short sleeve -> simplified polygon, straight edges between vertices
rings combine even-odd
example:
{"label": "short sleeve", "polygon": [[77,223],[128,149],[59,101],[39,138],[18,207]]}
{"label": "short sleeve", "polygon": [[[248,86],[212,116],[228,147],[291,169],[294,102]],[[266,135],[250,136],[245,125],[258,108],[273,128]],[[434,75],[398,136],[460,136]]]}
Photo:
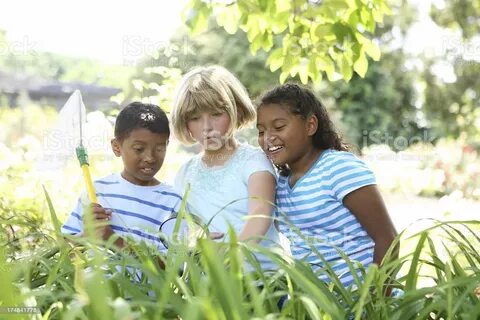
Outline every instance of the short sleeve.
{"label": "short sleeve", "polygon": [[243,175],[245,179],[244,183],[248,184],[248,180],[251,174],[257,172],[261,172],[263,171],[271,173],[275,178],[276,176],[275,171],[270,160],[266,156],[264,152],[259,149],[253,149],[245,158],[244,162],[242,164]]}
{"label": "short sleeve", "polygon": [[65,222],[61,228],[61,232],[64,234],[77,234],[82,232],[83,230],[83,218],[82,220],[83,212],[83,207],[82,202],[83,196],[81,196],[78,200],[76,205]]}
{"label": "short sleeve", "polygon": [[331,185],[332,190],[335,197],[338,201],[343,202],[344,197],[350,193],[365,186],[376,184],[375,176],[366,164],[365,162],[358,158],[353,154],[345,152],[340,155],[338,160],[336,160],[330,169]]}

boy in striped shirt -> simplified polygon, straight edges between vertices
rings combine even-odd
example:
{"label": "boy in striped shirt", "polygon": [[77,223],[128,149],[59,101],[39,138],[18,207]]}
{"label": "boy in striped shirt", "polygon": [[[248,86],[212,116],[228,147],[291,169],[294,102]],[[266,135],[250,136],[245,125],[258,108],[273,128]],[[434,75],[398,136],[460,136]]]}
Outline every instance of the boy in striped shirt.
{"label": "boy in striped shirt", "polygon": [[[174,191],[172,187],[157,180],[155,176],[162,166],[165,156],[170,133],[168,119],[164,111],[156,105],[133,102],[125,107],[118,115],[115,126],[115,136],[111,143],[112,149],[115,155],[123,160],[124,168],[122,172],[112,174],[94,182],[98,203],[91,204],[94,220],[108,222],[97,227],[98,234],[104,241],[108,241],[114,234],[119,235],[113,244],[119,248],[125,247],[127,237],[139,242],[144,241],[155,246],[161,251],[166,250],[159,236],[159,227],[164,220],[172,214],[178,212],[182,199],[180,195]],[[82,196],[62,228],[62,233],[82,236],[84,231],[84,221],[83,216],[85,203]]]}

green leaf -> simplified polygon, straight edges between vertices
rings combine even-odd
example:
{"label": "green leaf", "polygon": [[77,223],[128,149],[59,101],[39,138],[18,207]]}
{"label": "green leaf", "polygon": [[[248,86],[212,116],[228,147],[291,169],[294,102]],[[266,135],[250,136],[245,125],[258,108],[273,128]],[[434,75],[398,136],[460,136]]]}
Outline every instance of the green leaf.
{"label": "green leaf", "polygon": [[273,34],[279,34],[283,32],[288,28],[288,24],[291,14],[290,12],[284,12],[277,14],[274,19],[271,20],[270,26]]}
{"label": "green leaf", "polygon": [[319,40],[322,39],[329,39],[329,41],[330,41],[336,38],[336,37],[332,30],[332,24],[321,24],[316,26],[316,27],[311,29],[314,36],[316,36]]}
{"label": "green leaf", "polygon": [[287,70],[286,72],[282,72],[280,76],[279,80],[281,84],[284,84],[286,80],[289,76],[289,72]]}
{"label": "green leaf", "polygon": [[363,48],[368,55],[375,61],[377,61],[379,60],[381,55],[380,48],[370,40],[366,38],[363,39],[365,39],[362,44],[363,44]]}
{"label": "green leaf", "polygon": [[271,71],[273,72],[277,70],[283,65],[284,61],[284,58],[281,47],[271,52],[266,62],[269,66]]}
{"label": "green leaf", "polygon": [[64,239],[61,232],[61,224],[55,212],[55,209],[52,202],[50,197],[44,185],[42,185],[47,202],[51,219],[53,226],[54,226],[55,234],[57,240],[60,244],[64,244]]}
{"label": "green leaf", "polygon": [[191,31],[192,35],[197,35],[200,33],[204,32],[208,27],[208,19],[211,13],[211,8],[210,10],[207,6],[203,5],[193,15],[193,17],[191,20]]}
{"label": "green leaf", "polygon": [[258,50],[262,47],[263,43],[263,35],[261,34],[257,34],[254,39],[252,39],[250,46],[250,50],[253,56],[254,55],[255,55]]}
{"label": "green leaf", "polygon": [[310,298],[306,296],[303,295],[299,297],[300,301],[302,302],[311,318],[312,319],[319,319],[323,318],[321,316],[318,308],[314,301]]}
{"label": "green leaf", "polygon": [[309,73],[309,69],[307,64],[303,65],[298,68],[298,72],[300,77],[301,82],[306,85],[308,83]]}
{"label": "green leaf", "polygon": [[266,51],[267,53],[273,46],[273,39],[272,34],[266,33],[265,33],[262,38],[262,49]]}
{"label": "green leaf", "polygon": [[335,65],[333,60],[332,60],[327,56],[321,56],[317,57],[317,67],[321,70],[325,71],[326,74],[329,81],[335,81],[336,76],[335,75]]}
{"label": "green leaf", "polygon": [[275,3],[275,5],[277,13],[285,12],[286,11],[290,11],[291,9],[291,1],[289,0],[276,0]]}
{"label": "green leaf", "polygon": [[427,240],[428,234],[429,233],[423,232],[422,232],[412,257],[410,268],[407,275],[406,284],[405,286],[406,290],[414,290],[416,287],[417,282],[418,278],[418,268],[420,260],[420,256],[426,240]]}
{"label": "green leaf", "polygon": [[355,61],[354,65],[354,69],[357,74],[361,77],[364,78],[368,68],[368,61],[365,54],[363,50],[360,50],[360,54],[357,60]]}
{"label": "green leaf", "polygon": [[344,80],[348,82],[351,78],[353,74],[351,63],[345,55],[342,55],[340,61],[339,62],[340,71],[344,79]]}
{"label": "green leaf", "polygon": [[230,34],[235,34],[238,29],[238,23],[240,19],[241,14],[236,3],[235,4],[227,6],[218,12],[216,16],[216,20],[218,25],[224,27],[225,31]]}
{"label": "green leaf", "polygon": [[315,82],[319,82],[318,78],[319,76],[321,81],[321,74],[318,70],[316,62],[316,57],[312,57],[309,59],[308,66],[308,73],[310,77]]}

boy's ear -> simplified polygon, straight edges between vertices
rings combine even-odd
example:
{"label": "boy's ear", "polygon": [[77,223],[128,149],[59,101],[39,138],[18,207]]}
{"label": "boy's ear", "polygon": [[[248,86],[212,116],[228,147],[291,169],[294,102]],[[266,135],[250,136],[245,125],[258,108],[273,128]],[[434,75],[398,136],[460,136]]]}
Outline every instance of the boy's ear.
{"label": "boy's ear", "polygon": [[306,125],[307,135],[309,136],[313,136],[316,132],[318,129],[318,119],[315,115],[311,115],[313,116],[308,117],[306,121]]}
{"label": "boy's ear", "polygon": [[121,156],[120,147],[120,142],[115,138],[114,137],[111,141],[111,144],[112,150],[115,155],[115,156],[119,157]]}

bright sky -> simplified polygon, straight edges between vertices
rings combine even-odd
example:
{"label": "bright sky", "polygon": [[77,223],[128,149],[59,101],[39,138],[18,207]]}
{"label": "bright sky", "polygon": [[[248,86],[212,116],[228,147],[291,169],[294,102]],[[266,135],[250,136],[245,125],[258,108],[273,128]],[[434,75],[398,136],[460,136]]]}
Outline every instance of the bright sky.
{"label": "bright sky", "polygon": [[154,48],[165,47],[167,41],[181,24],[180,13],[187,1],[183,0],[168,1],[164,0],[107,1],[93,0],[86,0],[79,2],[56,0],[29,1],[25,0],[17,0],[4,2],[0,11],[0,29],[7,30],[7,36],[10,42],[15,42],[14,50],[31,49],[38,51],[50,51],[75,56],[94,57],[108,63],[123,63],[127,60],[138,59],[143,54],[153,52]]}

